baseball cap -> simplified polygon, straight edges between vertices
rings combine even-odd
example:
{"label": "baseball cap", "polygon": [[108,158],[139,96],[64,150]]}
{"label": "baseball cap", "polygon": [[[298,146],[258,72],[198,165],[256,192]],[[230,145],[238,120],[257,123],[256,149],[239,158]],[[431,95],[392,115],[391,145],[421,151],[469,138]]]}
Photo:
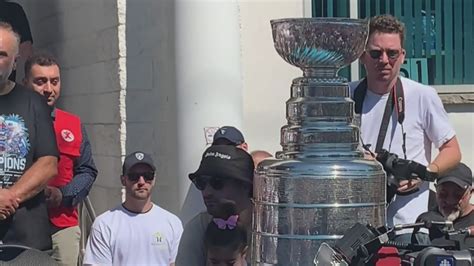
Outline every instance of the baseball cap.
{"label": "baseball cap", "polygon": [[213,144],[218,139],[224,138],[225,139],[236,145],[237,145],[241,144],[245,142],[244,137],[240,130],[232,126],[223,126],[217,130],[213,137]]}
{"label": "baseball cap", "polygon": [[137,164],[146,164],[150,166],[153,170],[154,172],[156,169],[152,157],[148,154],[140,151],[136,151],[132,153],[128,155],[127,155],[124,161],[122,171],[122,175],[126,175],[132,167],[136,165]]}
{"label": "baseball cap", "polygon": [[189,178],[192,180],[199,176],[210,176],[230,178],[253,184],[253,178],[254,166],[252,158],[246,151],[231,145],[214,145],[207,148],[203,154],[199,168],[196,172],[189,174]]}
{"label": "baseball cap", "polygon": [[459,186],[463,188],[467,188],[467,187],[472,185],[473,178],[471,169],[463,163],[459,163],[456,167],[443,174],[438,177],[437,181],[437,185],[442,184],[448,182],[452,182]]}

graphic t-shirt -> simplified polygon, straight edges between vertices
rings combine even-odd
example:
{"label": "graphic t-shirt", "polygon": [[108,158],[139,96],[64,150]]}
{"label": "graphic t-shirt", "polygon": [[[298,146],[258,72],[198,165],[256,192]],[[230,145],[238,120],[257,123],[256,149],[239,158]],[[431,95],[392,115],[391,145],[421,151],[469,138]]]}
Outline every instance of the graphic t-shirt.
{"label": "graphic t-shirt", "polygon": [[[50,114],[50,110],[45,101],[40,95],[20,85],[16,84],[12,91],[6,95],[0,96],[0,188],[8,188],[14,185],[22,175],[39,157],[48,156],[58,156],[53,126]],[[49,249],[51,245],[49,222],[43,191],[32,198],[22,203],[13,216],[4,221],[0,221],[0,240],[6,243],[13,243],[25,245],[42,250]]]}

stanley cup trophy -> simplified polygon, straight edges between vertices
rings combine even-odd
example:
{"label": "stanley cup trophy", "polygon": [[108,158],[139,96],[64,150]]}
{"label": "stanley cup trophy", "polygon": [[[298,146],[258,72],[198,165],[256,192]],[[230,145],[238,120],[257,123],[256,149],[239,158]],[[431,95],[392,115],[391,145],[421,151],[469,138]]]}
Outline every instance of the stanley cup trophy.
{"label": "stanley cup trophy", "polygon": [[357,222],[370,224],[377,227],[385,224],[385,201],[386,181],[382,166],[374,160],[366,160],[359,145],[359,132],[353,110],[354,102],[350,99],[349,90],[346,79],[337,76],[338,70],[356,60],[363,53],[368,33],[368,24],[366,20],[338,18],[302,18],[271,20],[274,44],[279,55],[287,62],[303,70],[303,77],[295,78],[291,86],[291,97],[286,103],[286,115],[288,124],[281,128],[281,139],[282,151],[277,153],[277,159],[265,160],[257,168],[254,183],[254,207],[252,231],[252,265],[313,265],[313,259],[320,245],[324,242],[332,244]]}

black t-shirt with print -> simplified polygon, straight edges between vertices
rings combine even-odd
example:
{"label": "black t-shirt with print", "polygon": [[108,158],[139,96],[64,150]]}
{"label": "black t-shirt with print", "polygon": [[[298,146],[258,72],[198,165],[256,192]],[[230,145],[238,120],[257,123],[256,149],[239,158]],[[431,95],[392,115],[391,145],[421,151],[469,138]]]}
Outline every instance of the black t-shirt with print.
{"label": "black t-shirt with print", "polygon": [[[474,211],[472,211],[467,215],[459,218],[454,221],[453,225],[455,230],[465,229],[469,227],[474,225]],[[435,228],[429,230],[431,243],[434,245],[448,245],[454,243],[451,240],[447,240],[441,231]],[[437,211],[432,211],[424,213],[419,216],[418,220],[422,219],[423,220],[444,221],[443,215]],[[465,249],[470,248],[474,248],[474,237],[466,237],[461,240],[461,248]]]}
{"label": "black t-shirt with print", "polygon": [[[0,188],[7,188],[15,184],[22,175],[40,156],[59,156],[57,149],[53,126],[50,114],[50,109],[43,97],[29,89],[17,84],[10,93],[0,96]],[[0,221],[0,240],[7,243],[24,245],[42,250],[51,249],[50,227],[45,200],[44,191],[21,204],[14,214],[6,220]]]}

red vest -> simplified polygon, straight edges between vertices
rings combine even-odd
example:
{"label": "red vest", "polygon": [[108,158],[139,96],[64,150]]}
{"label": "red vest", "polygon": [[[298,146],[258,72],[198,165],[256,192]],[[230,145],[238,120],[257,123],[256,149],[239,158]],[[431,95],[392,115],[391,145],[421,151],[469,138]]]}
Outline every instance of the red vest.
{"label": "red vest", "polygon": [[[58,175],[51,180],[47,185],[61,188],[70,182],[74,175],[74,162],[76,158],[80,156],[80,148],[82,140],[81,122],[79,117],[75,115],[56,108],[54,126],[57,144],[60,155],[60,159],[58,163]],[[63,207],[61,206],[57,208],[51,208],[48,210],[51,223],[57,227],[64,228],[78,225],[78,213],[76,207]]]}

